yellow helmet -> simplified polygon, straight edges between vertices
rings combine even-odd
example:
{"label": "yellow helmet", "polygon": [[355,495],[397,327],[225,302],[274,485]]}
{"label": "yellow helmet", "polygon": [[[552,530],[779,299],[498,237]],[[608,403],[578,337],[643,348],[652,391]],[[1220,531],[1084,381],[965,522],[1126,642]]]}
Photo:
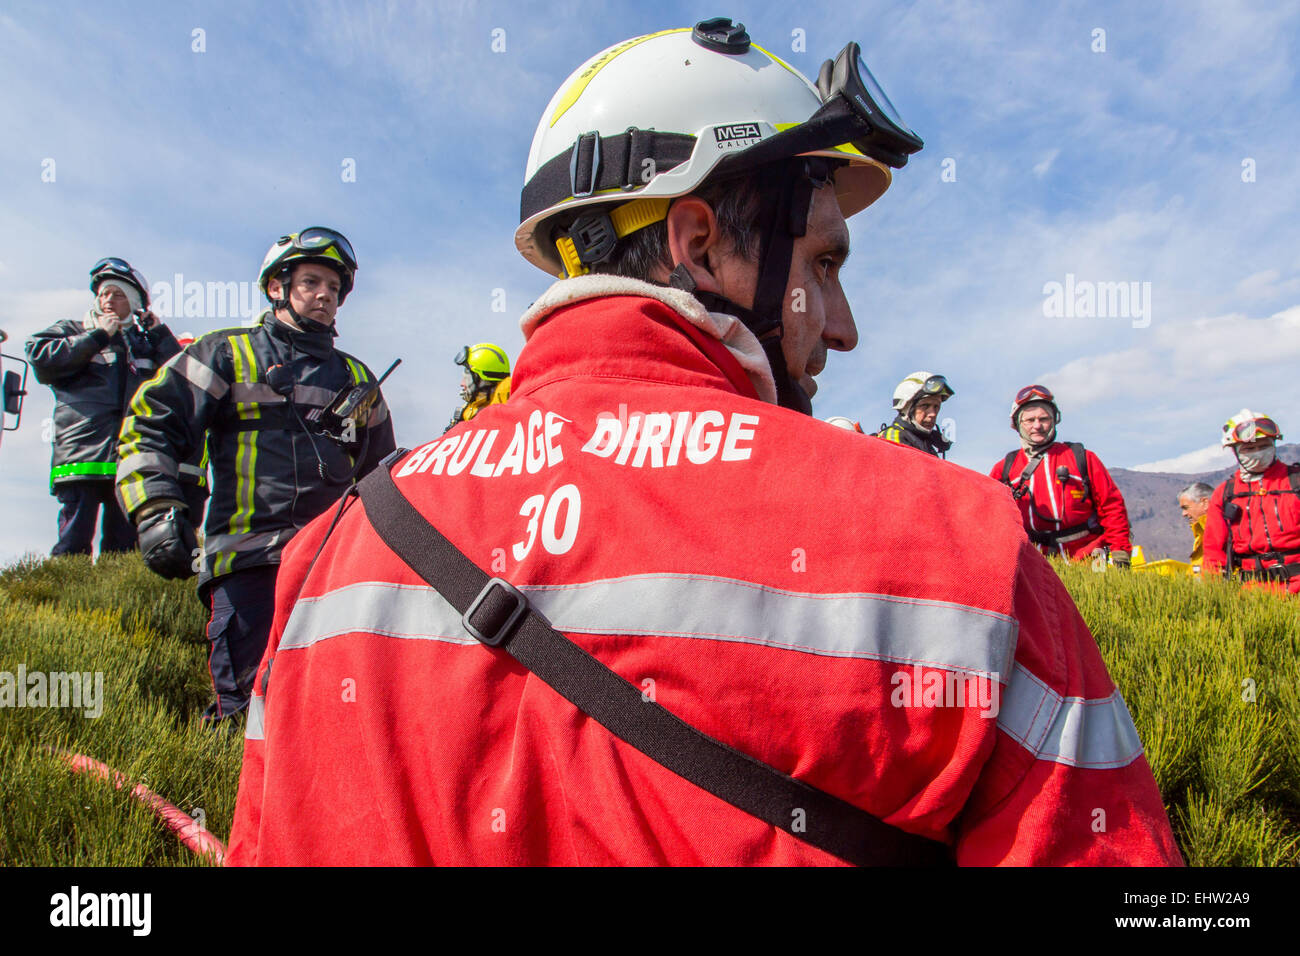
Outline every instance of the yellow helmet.
{"label": "yellow helmet", "polygon": [[464,367],[480,379],[498,383],[511,373],[508,356],[504,349],[492,343],[479,343],[474,345],[463,347],[455,358],[455,363]]}

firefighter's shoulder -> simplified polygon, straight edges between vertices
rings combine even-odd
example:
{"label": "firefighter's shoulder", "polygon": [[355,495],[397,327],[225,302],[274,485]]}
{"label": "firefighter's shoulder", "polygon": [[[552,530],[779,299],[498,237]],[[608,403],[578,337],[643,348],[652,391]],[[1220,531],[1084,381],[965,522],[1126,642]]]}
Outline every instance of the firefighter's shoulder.
{"label": "firefighter's shoulder", "polygon": [[824,463],[853,481],[855,502],[873,511],[892,514],[891,522],[919,520],[925,528],[940,529],[946,549],[956,547],[959,539],[983,542],[981,549],[985,554],[995,540],[1013,553],[1024,535],[1021,516],[1005,485],[985,474],[887,440],[862,441],[863,437],[833,426],[819,430],[819,438],[827,443],[820,456]]}

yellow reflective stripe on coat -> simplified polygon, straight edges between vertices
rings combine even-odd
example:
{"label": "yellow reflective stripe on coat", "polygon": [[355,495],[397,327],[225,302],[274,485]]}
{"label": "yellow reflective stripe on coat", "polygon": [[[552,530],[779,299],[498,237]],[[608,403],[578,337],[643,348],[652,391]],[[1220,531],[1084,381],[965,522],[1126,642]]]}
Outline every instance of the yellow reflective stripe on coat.
{"label": "yellow reflective stripe on coat", "polygon": [[[133,414],[124,419],[119,436],[119,459],[123,460],[140,452],[139,445],[142,438],[136,427],[136,417],[150,417],[153,413],[146,397],[148,390],[160,382],[165,374],[165,367],[140,386],[130,402],[130,408]],[[144,478],[137,470],[119,480],[121,497],[129,515],[145,502],[144,485]]]}
{"label": "yellow reflective stripe on coat", "polygon": [[369,381],[369,377],[364,367],[359,363],[353,359],[345,356],[345,360],[351,373],[354,383],[359,384]]}
{"label": "yellow reflective stripe on coat", "polygon": [[[257,430],[240,431],[236,437],[235,468],[236,472],[235,509],[230,518],[229,534],[241,534],[250,531],[253,507],[257,452]],[[235,383],[253,383],[257,381],[257,367],[249,336],[245,334],[230,337]],[[258,402],[236,402],[236,412],[241,421],[261,418]],[[230,572],[235,556],[234,552],[226,552],[219,554],[213,565],[214,574],[221,575]]]}

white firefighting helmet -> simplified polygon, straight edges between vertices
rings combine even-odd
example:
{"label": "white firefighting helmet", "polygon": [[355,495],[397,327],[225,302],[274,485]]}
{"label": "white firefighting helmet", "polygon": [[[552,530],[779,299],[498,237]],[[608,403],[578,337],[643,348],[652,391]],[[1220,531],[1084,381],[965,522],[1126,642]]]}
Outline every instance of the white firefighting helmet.
{"label": "white firefighting helmet", "polygon": [[943,376],[926,371],[918,371],[911,374],[898,385],[893,394],[892,407],[896,410],[902,412],[909,408],[918,397],[938,397],[942,403],[955,393]]}
{"label": "white firefighting helmet", "polygon": [[[851,42],[834,62],[827,60],[817,86],[775,55],[752,43],[741,25],[722,18],[630,39],[598,53],[575,71],[552,97],[537,128],[527,162],[516,245],[527,260],[552,275],[581,275],[622,237],[667,216],[668,200],[696,191],[724,160],[735,169],[742,153],[752,155],[755,165],[799,155],[822,156],[848,161],[835,175],[836,192],[845,218],[867,207],[884,193],[891,181],[890,165],[900,167],[922,144],[901,120],[858,56],[858,45]],[[558,235],[556,216],[599,206],[610,218],[588,228],[583,216]],[[858,122],[858,130],[845,134],[849,122]]]}

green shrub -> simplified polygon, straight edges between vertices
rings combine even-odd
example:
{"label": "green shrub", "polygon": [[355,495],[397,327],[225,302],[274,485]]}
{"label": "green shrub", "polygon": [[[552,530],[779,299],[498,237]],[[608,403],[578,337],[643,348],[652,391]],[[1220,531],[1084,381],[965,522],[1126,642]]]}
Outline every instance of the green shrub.
{"label": "green shrub", "polygon": [[[134,554],[103,558],[93,568],[87,558],[29,559],[0,571],[0,671],[98,671],[104,675],[103,715],[93,719],[72,708],[10,709],[0,712],[0,865],[203,865],[134,798],[84,774],[73,775],[52,752],[66,749],[99,759],[189,812],[202,807],[208,829],[225,840],[233,815],[242,743],[238,737],[210,733],[197,723],[210,695],[204,635],[206,616],[189,583],[157,579]],[[1300,862],[1300,601],[1240,589],[1221,581],[1163,577],[1149,573],[1093,572],[1089,566],[1055,565],[1083,615],[1134,718],[1185,858],[1191,865],[1294,865]]]}

